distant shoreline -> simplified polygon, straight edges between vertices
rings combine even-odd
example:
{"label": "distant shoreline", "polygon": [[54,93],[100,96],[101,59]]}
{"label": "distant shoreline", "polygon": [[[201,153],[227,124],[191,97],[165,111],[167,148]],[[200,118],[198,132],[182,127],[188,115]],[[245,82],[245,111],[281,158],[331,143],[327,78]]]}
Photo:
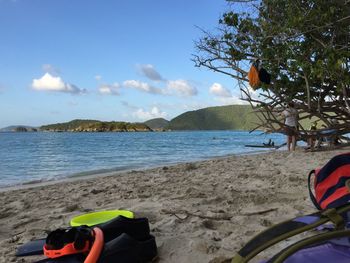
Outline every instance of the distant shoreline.
{"label": "distant shoreline", "polygon": [[[123,132],[137,133],[146,132],[144,133],[161,132],[202,132],[209,131],[207,132],[218,131],[235,131],[240,132],[238,131],[247,132],[251,131],[248,128],[247,130],[243,129],[192,129],[185,129],[183,130],[161,130],[141,131],[62,131],[51,131],[47,130],[29,131],[25,132],[13,131],[0,131],[0,135],[2,133],[65,133],[63,132],[70,133],[125,133]],[[264,130],[257,129],[253,130],[259,132],[264,132]]]}
{"label": "distant shoreline", "polygon": [[204,108],[185,112],[169,120],[162,118],[156,118],[141,122],[111,121],[104,121],[88,119],[76,119],[69,121],[60,123],[46,124],[36,127],[21,125],[9,126],[5,128],[22,127],[26,127],[38,129],[75,130],[93,130],[95,129],[103,131],[144,129],[161,130],[245,130],[251,130],[256,128],[256,123],[259,123],[259,119],[253,114],[253,110],[250,105],[228,105],[226,106],[217,106]]}

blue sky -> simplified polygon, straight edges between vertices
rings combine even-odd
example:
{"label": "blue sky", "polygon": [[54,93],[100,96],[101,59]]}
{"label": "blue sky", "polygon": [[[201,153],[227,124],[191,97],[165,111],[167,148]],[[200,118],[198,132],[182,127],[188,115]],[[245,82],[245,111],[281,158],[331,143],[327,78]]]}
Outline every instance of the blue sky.
{"label": "blue sky", "polygon": [[0,0],[0,127],[19,124],[36,126],[52,123],[69,121],[73,119],[96,119],[108,121],[143,121],[157,117],[163,117],[169,120],[186,111],[205,107],[241,103],[238,99],[239,90],[235,81],[225,76],[205,69],[196,68],[191,60],[191,54],[195,53],[194,41],[199,39],[202,34],[198,27],[214,32],[220,16],[228,7],[225,0],[178,0],[174,1],[164,0],[104,0]]}

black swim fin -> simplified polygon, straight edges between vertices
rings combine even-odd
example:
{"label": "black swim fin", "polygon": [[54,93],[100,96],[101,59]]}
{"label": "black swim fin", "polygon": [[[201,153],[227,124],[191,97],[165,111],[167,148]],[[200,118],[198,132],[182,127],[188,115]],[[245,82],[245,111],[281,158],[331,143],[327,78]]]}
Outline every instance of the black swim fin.
{"label": "black swim fin", "polygon": [[154,236],[150,235],[142,240],[137,240],[129,235],[124,233],[118,237],[106,243],[99,259],[97,263],[116,263],[114,262],[123,263],[143,263],[150,262],[157,257],[157,249],[156,242]]}
{"label": "black swim fin", "polygon": [[[111,240],[114,239],[123,233],[127,233],[132,237],[138,240],[144,239],[148,237],[150,232],[149,224],[147,218],[141,218],[131,219],[123,216],[119,216],[109,221],[96,225],[98,227],[103,231],[104,235],[104,239],[106,243]],[[46,239],[33,240],[18,247],[16,254],[17,257],[22,256],[39,255],[43,254],[43,247],[45,243]]]}
{"label": "black swim fin", "polygon": [[150,233],[149,223],[147,218],[133,218],[133,219],[122,216],[118,216],[118,217],[105,223],[97,225],[103,232],[104,236],[104,242],[106,243],[114,239],[119,236],[123,233],[125,233],[138,240],[146,239]]}
{"label": "black swim fin", "polygon": [[18,257],[23,256],[39,255],[43,254],[43,247],[45,243],[46,239],[45,238],[43,239],[39,239],[31,241],[28,242],[18,247],[15,255]]}

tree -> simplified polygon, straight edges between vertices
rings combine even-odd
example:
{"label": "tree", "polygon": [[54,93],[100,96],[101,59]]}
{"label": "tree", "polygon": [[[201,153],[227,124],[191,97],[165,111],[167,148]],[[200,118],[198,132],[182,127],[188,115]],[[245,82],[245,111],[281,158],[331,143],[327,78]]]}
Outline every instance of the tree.
{"label": "tree", "polygon": [[[203,31],[204,36],[196,42],[197,53],[193,57],[196,66],[208,68],[212,70],[229,76],[237,80],[244,95],[243,99],[247,100],[260,114],[261,126],[276,131],[284,126],[276,114],[283,109],[284,103],[293,100],[301,112],[302,119],[320,120],[329,128],[333,128],[340,134],[350,133],[350,0],[281,0],[241,1],[227,0],[230,4],[230,10],[224,13],[219,21],[218,31],[214,34]],[[270,85],[263,84],[259,88],[260,96],[254,96],[247,82],[247,76],[251,63],[258,59],[261,64],[272,76],[272,81]],[[310,132],[301,124],[302,135],[306,137],[310,136]],[[338,121],[331,123],[330,118]],[[244,5],[243,11],[240,7]]]}

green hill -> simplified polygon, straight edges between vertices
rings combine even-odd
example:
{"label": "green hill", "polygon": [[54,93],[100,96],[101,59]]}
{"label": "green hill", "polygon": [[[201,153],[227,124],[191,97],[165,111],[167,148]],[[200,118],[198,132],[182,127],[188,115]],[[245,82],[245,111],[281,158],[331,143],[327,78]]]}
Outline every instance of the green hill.
{"label": "green hill", "polygon": [[249,130],[255,128],[257,123],[259,122],[257,117],[252,111],[251,106],[247,105],[231,105],[229,106],[225,106],[211,107],[193,111],[186,112],[178,116],[170,121],[168,128],[172,130]]}
{"label": "green hill", "polygon": [[156,119],[152,119],[145,122],[143,123],[145,124],[153,130],[161,130],[167,128],[168,124],[169,126],[169,121],[163,118],[154,118]]}
{"label": "green hill", "polygon": [[37,128],[35,127],[23,125],[15,125],[6,127],[0,129],[0,132],[36,132],[37,130]]}
{"label": "green hill", "polygon": [[79,120],[74,120],[69,122],[46,125],[40,127],[40,130],[45,131],[59,131],[82,132],[104,132],[108,131],[111,132],[144,131],[153,131],[146,124],[140,123],[117,122],[111,121],[113,122],[107,122],[95,120],[81,120],[77,119]]}

